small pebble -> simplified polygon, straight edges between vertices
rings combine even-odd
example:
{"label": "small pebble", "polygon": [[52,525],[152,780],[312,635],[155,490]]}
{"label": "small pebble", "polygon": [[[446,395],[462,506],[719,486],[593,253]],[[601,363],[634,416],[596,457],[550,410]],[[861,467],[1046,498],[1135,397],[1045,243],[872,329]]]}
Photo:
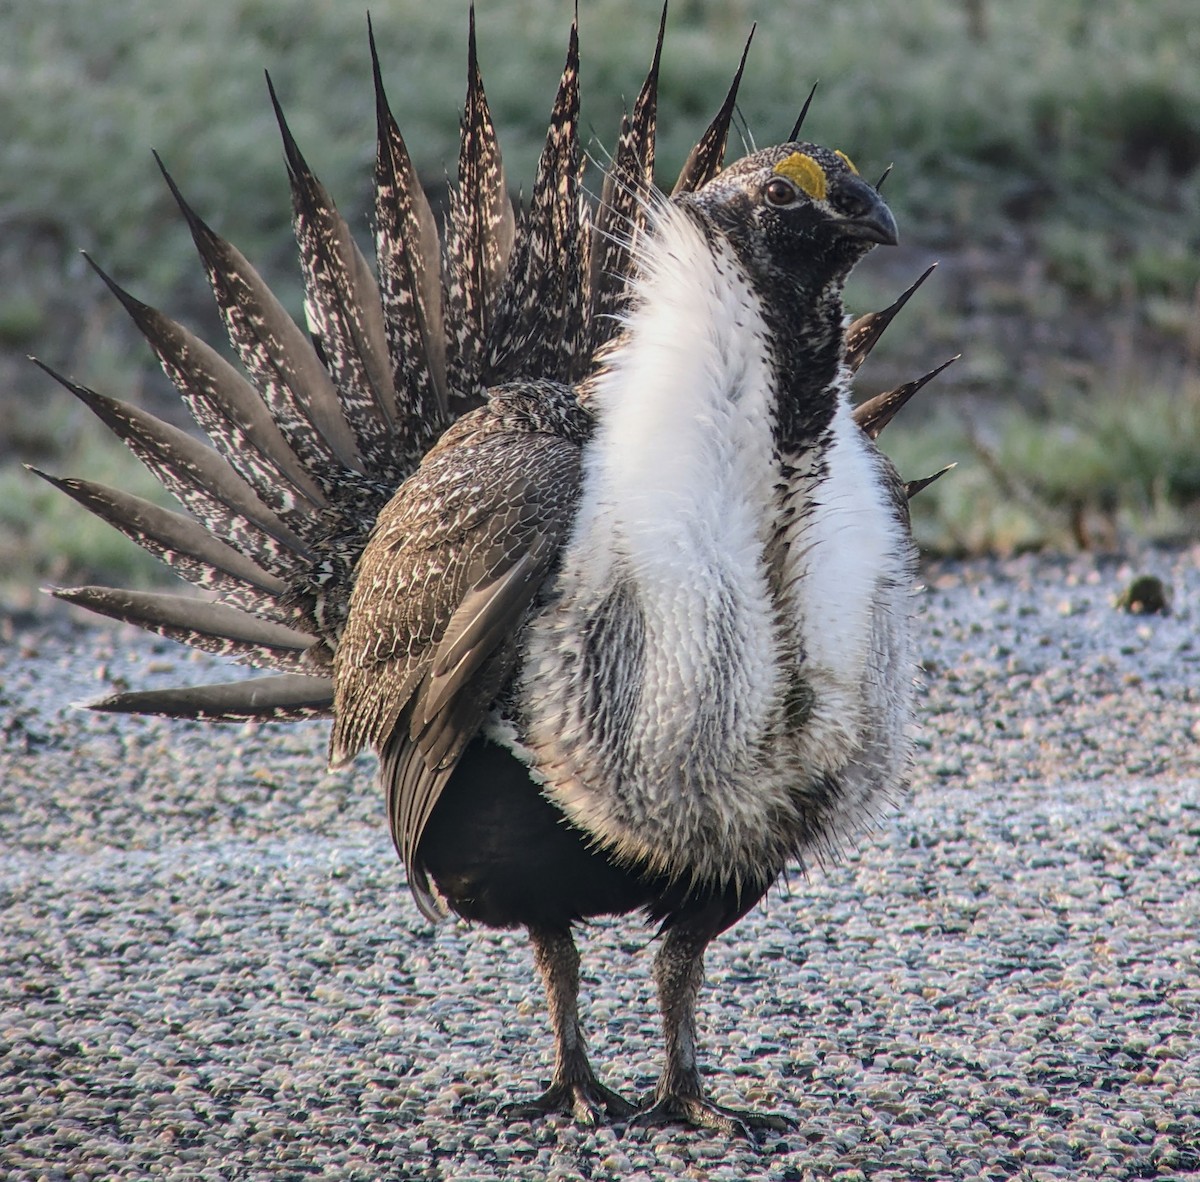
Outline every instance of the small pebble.
{"label": "small pebble", "polygon": [[[410,903],[366,759],[327,773],[324,726],[225,728],[87,713],[68,706],[116,685],[220,680],[229,667],[134,634],[24,618],[0,651],[0,926],[5,934],[0,969],[0,1174],[9,1179],[380,1179],[815,1179],[1185,1177],[1200,1173],[1200,1044],[1197,1040],[1200,870],[1200,654],[1195,645],[1200,549],[1142,553],[1135,568],[1110,559],[1033,557],[929,565],[919,600],[919,738],[910,791],[834,860],[800,873],[709,948],[699,1010],[701,1064],[721,1103],[786,1114],[798,1127],[754,1145],[695,1130],[577,1126],[565,1117],[505,1124],[497,1108],[545,1089],[552,1055],[542,997],[523,936],[421,921]],[[583,1018],[599,1076],[630,1099],[652,1088],[662,1049],[650,975],[653,933],[634,918],[597,921],[582,932]],[[1127,616],[1111,606],[1136,569],[1154,569],[1175,590],[1172,614]]]}

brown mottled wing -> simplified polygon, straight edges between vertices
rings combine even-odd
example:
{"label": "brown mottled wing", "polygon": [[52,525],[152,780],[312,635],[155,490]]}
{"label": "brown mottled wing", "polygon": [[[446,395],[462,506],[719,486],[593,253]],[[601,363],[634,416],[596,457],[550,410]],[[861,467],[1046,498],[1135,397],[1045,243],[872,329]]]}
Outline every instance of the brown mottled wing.
{"label": "brown mottled wing", "polygon": [[[522,431],[473,432],[459,428],[457,443],[437,448],[385,509],[360,562],[347,625],[335,659],[335,718],[330,758],[343,761],[367,743],[379,750],[393,839],[406,864],[418,902],[428,914],[434,907],[415,860],[418,843],[434,804],[468,742],[477,734],[486,713],[514,670],[520,625],[555,561],[573,514],[579,487],[579,447],[551,434]],[[474,413],[485,426],[487,409]]]}

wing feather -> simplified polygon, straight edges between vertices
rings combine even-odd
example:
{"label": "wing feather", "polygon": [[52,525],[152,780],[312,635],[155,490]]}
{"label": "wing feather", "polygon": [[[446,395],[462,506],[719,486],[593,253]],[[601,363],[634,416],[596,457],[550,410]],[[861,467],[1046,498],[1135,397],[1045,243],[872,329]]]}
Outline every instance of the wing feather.
{"label": "wing feather", "polygon": [[428,817],[460,757],[515,670],[521,626],[553,568],[573,515],[580,481],[579,444],[546,431],[498,424],[485,407],[459,428],[453,445],[436,449],[384,510],[360,565],[347,624],[335,658],[335,699],[331,759],[341,763],[368,742],[379,751],[393,839],[409,870],[413,891],[422,902],[417,851]]}

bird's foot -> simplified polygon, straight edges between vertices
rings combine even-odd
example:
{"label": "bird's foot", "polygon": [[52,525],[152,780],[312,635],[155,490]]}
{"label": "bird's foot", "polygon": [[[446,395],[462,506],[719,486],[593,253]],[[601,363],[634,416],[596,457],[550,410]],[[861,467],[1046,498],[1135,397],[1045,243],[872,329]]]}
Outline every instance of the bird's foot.
{"label": "bird's foot", "polygon": [[781,1115],[726,1107],[716,1104],[702,1095],[668,1092],[650,1094],[645,1105],[630,1121],[630,1126],[655,1126],[678,1123],[714,1130],[730,1136],[753,1141],[755,1132],[788,1132],[796,1127],[793,1121]]}
{"label": "bird's foot", "polygon": [[611,1121],[626,1121],[638,1111],[636,1106],[630,1103],[617,1093],[605,1087],[594,1076],[590,1078],[553,1082],[544,1094],[527,1101],[518,1101],[503,1105],[499,1113],[508,1120],[532,1119],[558,1113],[570,1114],[577,1123],[589,1126],[597,1124],[602,1112]]}

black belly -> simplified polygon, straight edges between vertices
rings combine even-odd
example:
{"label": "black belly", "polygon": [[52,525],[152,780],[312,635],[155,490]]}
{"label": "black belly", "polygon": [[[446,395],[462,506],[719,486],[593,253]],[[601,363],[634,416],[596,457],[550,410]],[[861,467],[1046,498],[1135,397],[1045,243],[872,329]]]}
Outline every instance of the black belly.
{"label": "black belly", "polygon": [[418,857],[456,914],[497,928],[524,925],[560,927],[592,917],[642,909],[668,925],[700,910],[716,915],[716,931],[733,923],[760,899],[770,883],[759,889],[709,888],[697,891],[659,874],[615,862],[544,797],[522,763],[507,750],[481,737],[470,745],[435,806],[421,840]]}

